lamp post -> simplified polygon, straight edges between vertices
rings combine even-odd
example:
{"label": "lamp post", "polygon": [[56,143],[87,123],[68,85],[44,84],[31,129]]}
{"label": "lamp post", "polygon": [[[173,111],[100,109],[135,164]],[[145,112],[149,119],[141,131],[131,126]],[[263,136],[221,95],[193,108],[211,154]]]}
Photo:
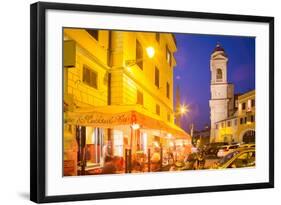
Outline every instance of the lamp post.
{"label": "lamp post", "polygon": [[[129,67],[133,66],[138,63],[145,60],[144,58],[140,58],[138,59],[130,60],[126,60],[125,62],[125,66],[128,67]],[[154,47],[150,46],[149,46],[145,48],[146,52],[146,53],[149,59],[152,59],[155,55],[155,51]]]}

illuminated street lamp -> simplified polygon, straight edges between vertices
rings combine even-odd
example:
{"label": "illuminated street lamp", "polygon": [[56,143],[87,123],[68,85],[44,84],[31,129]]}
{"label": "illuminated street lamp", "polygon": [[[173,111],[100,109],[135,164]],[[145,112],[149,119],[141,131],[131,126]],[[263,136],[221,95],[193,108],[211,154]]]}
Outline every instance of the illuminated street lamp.
{"label": "illuminated street lamp", "polygon": [[153,58],[155,54],[155,49],[151,46],[150,46],[146,48],[146,51],[149,58]]}
{"label": "illuminated street lamp", "polygon": [[185,104],[179,106],[181,107],[178,108],[178,112],[174,114],[179,115],[184,115],[189,112],[189,106],[187,105],[183,105]]}
{"label": "illuminated street lamp", "polygon": [[140,128],[140,125],[136,123],[133,123],[131,126],[133,130],[136,130]]}
{"label": "illuminated street lamp", "polygon": [[[125,66],[128,67],[132,66],[142,61],[144,61],[144,58],[139,58],[141,59],[130,60],[126,60],[125,62]],[[154,47],[150,46],[145,49],[146,51],[146,53],[148,57],[149,59],[150,57],[150,59],[154,57],[155,53],[155,51]]]}

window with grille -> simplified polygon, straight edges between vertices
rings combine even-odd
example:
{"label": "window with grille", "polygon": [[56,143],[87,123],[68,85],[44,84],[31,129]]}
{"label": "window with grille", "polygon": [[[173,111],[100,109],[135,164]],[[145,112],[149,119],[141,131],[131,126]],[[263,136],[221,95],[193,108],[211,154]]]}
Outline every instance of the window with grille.
{"label": "window with grille", "polygon": [[98,79],[98,75],[97,72],[96,72],[87,66],[85,64],[83,67],[83,83],[87,84],[87,85],[92,87],[96,89],[98,88],[98,82],[97,84]]}

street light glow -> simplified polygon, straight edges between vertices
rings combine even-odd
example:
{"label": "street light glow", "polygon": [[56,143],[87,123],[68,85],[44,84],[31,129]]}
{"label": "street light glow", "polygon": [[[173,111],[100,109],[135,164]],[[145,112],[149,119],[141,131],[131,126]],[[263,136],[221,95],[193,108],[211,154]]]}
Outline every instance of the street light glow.
{"label": "street light glow", "polygon": [[186,105],[181,105],[179,111],[180,111],[180,115],[181,113],[182,115],[187,113],[189,110],[188,111],[188,106]]}
{"label": "street light glow", "polygon": [[132,129],[135,130],[139,129],[140,127],[140,125],[136,123],[135,123],[131,125]]}
{"label": "street light glow", "polygon": [[150,46],[146,48],[146,51],[149,58],[153,58],[155,54],[155,51],[153,47],[151,46]]}

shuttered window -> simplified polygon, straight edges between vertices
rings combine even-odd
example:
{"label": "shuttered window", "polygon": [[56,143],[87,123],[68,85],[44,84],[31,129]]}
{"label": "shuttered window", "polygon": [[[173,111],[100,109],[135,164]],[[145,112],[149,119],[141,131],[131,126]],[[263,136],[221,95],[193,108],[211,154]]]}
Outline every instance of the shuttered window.
{"label": "shuttered window", "polygon": [[96,72],[87,66],[85,64],[83,67],[83,83],[87,84],[87,85],[92,87],[96,89],[98,88],[97,81],[98,83],[98,76],[97,72]]}
{"label": "shuttered window", "polygon": [[159,89],[160,83],[160,79],[158,78],[160,78],[159,74],[159,70],[156,66],[155,68],[155,84]]}
{"label": "shuttered window", "polygon": [[159,115],[160,115],[160,107],[157,103],[156,105],[156,114]]}
{"label": "shuttered window", "polygon": [[143,49],[139,41],[137,39],[136,44],[136,63],[139,67],[140,68],[143,70]]}
{"label": "shuttered window", "polygon": [[137,104],[143,105],[143,93],[138,90],[137,91]]}

